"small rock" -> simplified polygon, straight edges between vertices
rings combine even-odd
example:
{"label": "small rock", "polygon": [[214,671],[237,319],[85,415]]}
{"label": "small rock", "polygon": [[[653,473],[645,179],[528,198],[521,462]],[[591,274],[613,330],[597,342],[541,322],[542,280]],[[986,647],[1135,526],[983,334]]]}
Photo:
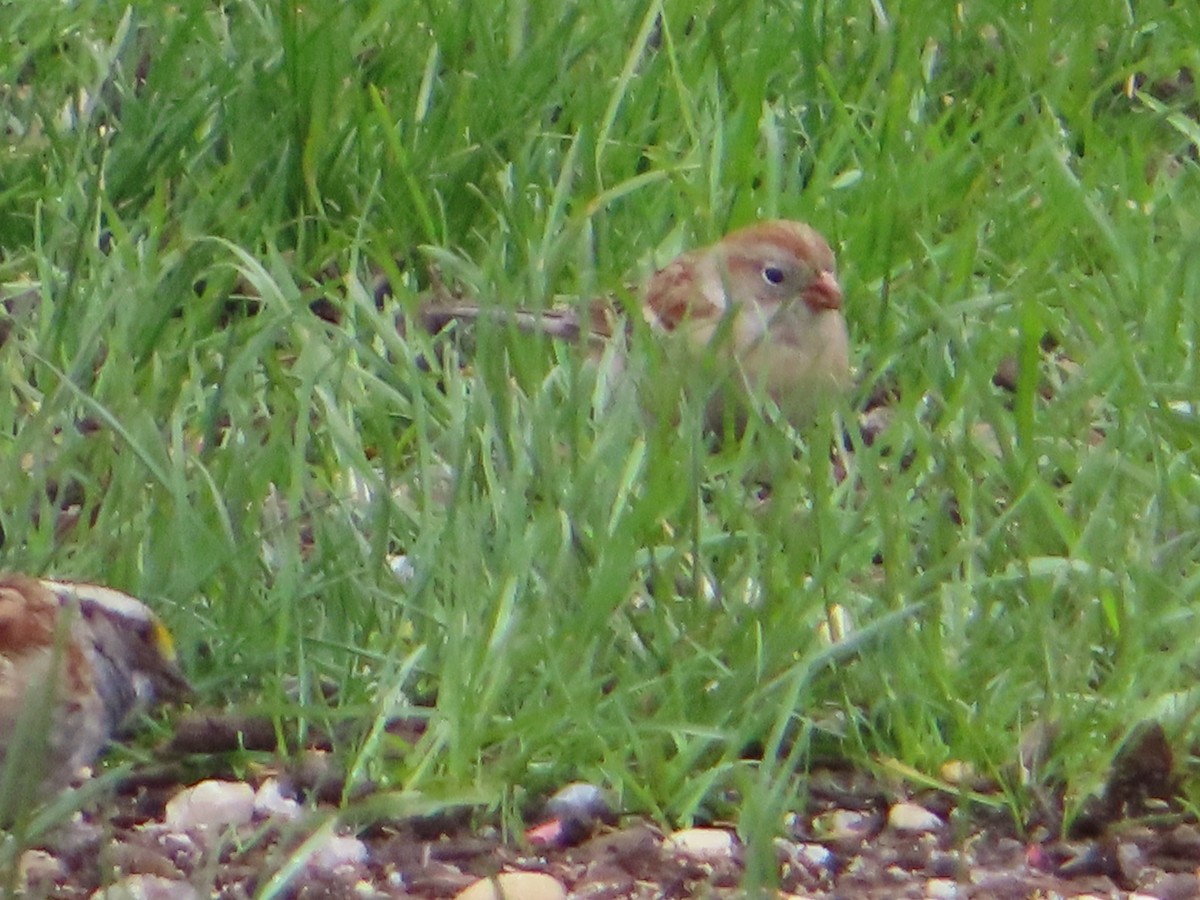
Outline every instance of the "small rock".
{"label": "small rock", "polygon": [[360,840],[352,836],[332,835],[321,844],[309,858],[308,863],[309,869],[330,872],[343,867],[354,867],[367,864],[369,854],[367,846]]}
{"label": "small rock", "polygon": [[116,871],[129,875],[153,875],[168,879],[179,879],[183,874],[178,867],[158,846],[145,846],[132,839],[114,842],[106,855],[106,862]]}
{"label": "small rock", "polygon": [[799,846],[797,855],[811,866],[823,870],[831,870],[835,863],[834,854],[827,848],[819,844],[806,843]]}
{"label": "small rock", "polygon": [[612,815],[611,806],[603,790],[595,785],[584,782],[576,782],[567,785],[558,791],[545,802],[546,813],[550,816],[565,820],[575,820],[589,824],[597,820],[609,819]]}
{"label": "small rock", "polygon": [[939,771],[941,776],[946,783],[952,786],[982,793],[994,793],[1000,790],[999,784],[991,778],[982,774],[969,762],[958,760],[950,760],[943,764]]}
{"label": "small rock", "polygon": [[817,839],[825,841],[836,841],[864,839],[872,834],[876,827],[875,819],[870,815],[859,811],[843,809],[834,809],[815,817],[812,824],[812,833]]}
{"label": "small rock", "polygon": [[382,891],[368,879],[360,879],[351,887],[351,895],[357,900],[387,900],[395,895]]}
{"label": "small rock", "polygon": [[836,859],[832,851],[820,844],[810,843],[799,844],[783,839],[776,839],[774,843],[776,854],[782,864],[817,877],[823,877],[832,873],[836,864]]}
{"label": "small rock", "polygon": [[303,809],[299,802],[293,797],[285,794],[277,778],[267,778],[255,793],[253,804],[253,813],[257,818],[289,822],[293,821],[301,816]]}
{"label": "small rock", "polygon": [[1109,875],[1115,874],[1115,861],[1101,844],[1094,842],[1078,845],[1063,845],[1062,849],[1071,855],[1066,857],[1056,870],[1057,875],[1069,878]]}
{"label": "small rock", "polygon": [[1200,862],[1200,830],[1195,825],[1187,824],[1182,824],[1169,831],[1164,839],[1161,849],[1162,854],[1174,856],[1193,862]]}
{"label": "small rock", "polygon": [[203,853],[204,849],[196,840],[184,832],[174,831],[162,825],[155,825],[145,830],[155,835],[157,843],[164,855],[171,860],[182,871],[189,871],[197,865]]}
{"label": "small rock", "polygon": [[1117,868],[1122,876],[1130,883],[1136,883],[1140,881],[1140,876],[1148,864],[1144,853],[1134,842],[1124,841],[1117,846],[1115,855]]}
{"label": "small rock", "polygon": [[179,792],[167,802],[164,821],[167,826],[180,830],[220,829],[230,826],[248,825],[252,818],[254,807],[255,792],[247,783],[206,780]]}
{"label": "small rock", "polygon": [[644,824],[640,825],[635,824],[599,836],[591,840],[585,845],[590,859],[601,859],[618,864],[629,871],[636,871],[645,859],[659,859],[663,836],[654,829]]}
{"label": "small rock", "polygon": [[888,817],[888,825],[893,831],[909,834],[933,832],[941,829],[944,825],[943,820],[932,812],[916,804],[910,803],[897,803],[890,809]]}
{"label": "small rock", "polygon": [[926,896],[930,900],[954,900],[960,896],[960,891],[958,883],[951,879],[941,878],[935,878],[927,881],[925,886]]}
{"label": "small rock", "polygon": [[[1019,868],[994,872],[985,872],[972,875],[971,879],[972,897],[1018,898],[1036,897],[1039,895],[1032,891],[1026,874]],[[1056,896],[1052,894],[1043,894],[1047,898]],[[1078,900],[1073,894],[1071,900]]]}
{"label": "small rock", "polygon": [[26,851],[20,855],[19,868],[22,882],[28,887],[27,893],[33,896],[40,896],[47,892],[39,889],[67,877],[68,870],[61,860],[46,851],[34,849]]}
{"label": "small rock", "polygon": [[611,860],[603,859],[592,859],[580,875],[572,881],[571,900],[615,900],[619,898],[637,896],[637,879],[629,870]]}
{"label": "small rock", "polygon": [[579,843],[593,831],[597,821],[612,821],[616,818],[602,789],[589,783],[576,782],[562,788],[546,801],[545,809],[550,819],[527,830],[525,836],[530,843],[539,847],[561,847]]}
{"label": "small rock", "polygon": [[1189,900],[1200,896],[1200,877],[1193,873],[1187,872],[1165,873],[1146,888],[1153,892],[1147,895],[1157,900]]}
{"label": "small rock", "polygon": [[668,837],[664,845],[666,849],[695,860],[714,861],[734,858],[738,847],[738,841],[735,834],[728,830],[717,828],[692,828],[678,831]]}
{"label": "small rock", "polygon": [[457,894],[455,900],[566,900],[567,893],[562,884],[552,877],[543,873],[527,872],[506,872],[491,878],[480,879]]}
{"label": "small rock", "polygon": [[936,878],[955,880],[963,873],[965,867],[958,852],[944,852],[935,850],[931,852],[926,860],[924,868],[926,873]]}
{"label": "small rock", "polygon": [[419,897],[453,897],[477,881],[477,877],[465,872],[457,866],[435,860],[410,873],[400,872],[401,882],[405,892],[400,896]]}
{"label": "small rock", "polygon": [[414,581],[416,577],[416,570],[408,556],[404,554],[389,554],[386,558],[387,564],[394,578],[405,585]]}
{"label": "small rock", "polygon": [[970,762],[959,760],[947,760],[939,769],[940,776],[947,784],[958,787],[968,787],[974,784],[978,776],[976,769]]}
{"label": "small rock", "polygon": [[193,886],[184,882],[153,875],[131,875],[105,888],[95,891],[91,896],[91,900],[199,900],[199,894]]}

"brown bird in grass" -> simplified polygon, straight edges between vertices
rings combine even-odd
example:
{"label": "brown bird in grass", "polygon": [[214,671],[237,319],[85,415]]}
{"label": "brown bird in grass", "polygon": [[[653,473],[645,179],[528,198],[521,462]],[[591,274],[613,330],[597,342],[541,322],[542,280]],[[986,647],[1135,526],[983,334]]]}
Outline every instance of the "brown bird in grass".
{"label": "brown bird in grass", "polygon": [[[708,247],[683,254],[651,276],[640,292],[640,313],[649,330],[680,351],[685,367],[701,366],[712,389],[705,415],[710,427],[719,428],[728,408],[738,424],[744,424],[746,394],[768,396],[793,426],[804,426],[829,398],[844,390],[850,381],[848,336],[833,251],[819,232],[804,223],[788,220],[769,220],[738,229]],[[538,311],[486,309],[475,304],[435,302],[421,312],[426,327],[436,332],[452,321],[489,317],[511,322],[520,328],[601,345],[630,328],[620,307],[609,300],[597,300],[582,309]]]}
{"label": "brown bird in grass", "polygon": [[64,786],[95,761],[131,717],[157,703],[186,696],[190,686],[176,663],[170,633],[142,602],[117,590],[97,585],[37,579],[17,574],[0,574],[0,782],[9,801],[15,790],[31,801],[39,787],[53,790]]}

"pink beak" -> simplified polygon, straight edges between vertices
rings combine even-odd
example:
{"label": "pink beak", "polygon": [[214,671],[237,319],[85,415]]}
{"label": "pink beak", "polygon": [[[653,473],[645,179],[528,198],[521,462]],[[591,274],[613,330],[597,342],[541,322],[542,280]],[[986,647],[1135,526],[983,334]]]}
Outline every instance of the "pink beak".
{"label": "pink beak", "polygon": [[834,275],[827,271],[822,271],[816,277],[812,283],[804,290],[802,295],[805,302],[814,313],[824,310],[837,310],[842,308],[843,294],[841,288]]}

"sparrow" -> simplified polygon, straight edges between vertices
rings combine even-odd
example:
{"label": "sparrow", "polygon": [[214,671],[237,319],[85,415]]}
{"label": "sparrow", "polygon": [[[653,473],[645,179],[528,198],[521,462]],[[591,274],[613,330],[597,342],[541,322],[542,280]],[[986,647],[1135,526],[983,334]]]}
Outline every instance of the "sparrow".
{"label": "sparrow", "polygon": [[[718,429],[730,409],[738,426],[744,426],[749,396],[768,396],[792,426],[806,425],[826,400],[847,388],[850,382],[849,341],[834,253],[823,236],[809,225],[793,220],[767,220],[733,231],[712,245],[683,254],[650,276],[637,295],[636,307],[649,331],[681,350],[685,361],[703,365],[712,391],[705,408],[708,427]],[[472,303],[435,301],[421,310],[421,321],[434,334],[453,321],[493,317],[512,322],[519,328],[602,346],[616,336],[631,331],[631,320],[612,299],[599,299],[580,309],[534,311],[488,309]]]}
{"label": "sparrow", "polygon": [[120,591],[98,585],[39,579],[12,573],[0,575],[0,782],[10,796],[13,785],[56,791],[69,783],[94,762],[134,716],[160,702],[182,699],[191,689],[177,662],[171,637],[165,626],[142,602]]}

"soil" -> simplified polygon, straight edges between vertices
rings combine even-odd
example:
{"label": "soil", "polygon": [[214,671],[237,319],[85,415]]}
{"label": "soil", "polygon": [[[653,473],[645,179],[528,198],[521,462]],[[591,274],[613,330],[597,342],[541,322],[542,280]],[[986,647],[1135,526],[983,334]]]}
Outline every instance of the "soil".
{"label": "soil", "polygon": [[[553,820],[507,838],[481,815],[469,810],[395,819],[380,815],[370,796],[361,799],[366,825],[311,796],[300,818],[276,820],[259,810],[243,825],[183,830],[164,824],[168,801],[182,790],[180,783],[131,780],[106,808],[54,833],[43,848],[24,855],[26,896],[60,898],[250,898],[270,889],[288,898],[452,898],[479,879],[513,871],[550,874],[573,898],[715,898],[747,896],[747,871],[754,865],[732,831],[715,825],[670,835],[638,816],[580,821]],[[1007,812],[975,806],[966,811],[947,793],[923,792],[897,801],[862,773],[816,772],[806,809],[796,813],[763,862],[784,896],[826,898],[1200,897],[1200,829],[1177,815],[1132,819],[1124,803],[1100,808],[1085,824],[1093,834],[1068,840],[1049,836],[1044,825],[1021,837]],[[345,836],[336,853],[311,836],[323,833]],[[223,783],[249,793],[231,778]],[[1120,815],[1106,822],[1101,813]]]}

